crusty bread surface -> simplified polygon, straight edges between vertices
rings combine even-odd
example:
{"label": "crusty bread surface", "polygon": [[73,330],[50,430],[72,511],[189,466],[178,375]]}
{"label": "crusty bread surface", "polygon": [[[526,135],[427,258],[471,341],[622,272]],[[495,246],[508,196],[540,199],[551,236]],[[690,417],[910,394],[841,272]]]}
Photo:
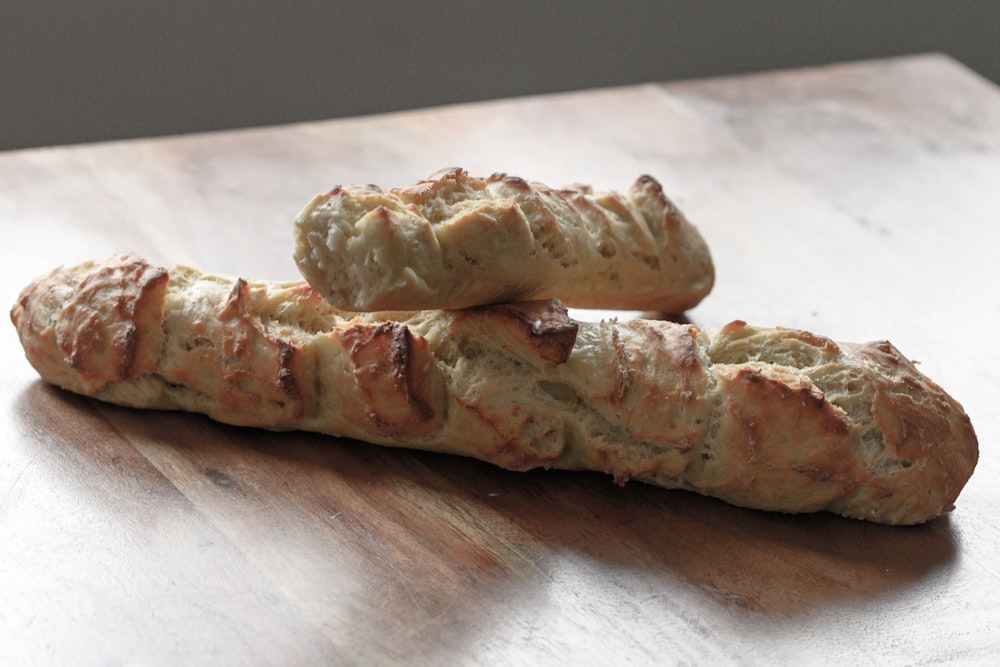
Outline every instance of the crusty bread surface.
{"label": "crusty bread surface", "polygon": [[889,524],[918,524],[950,510],[977,463],[977,438],[962,407],[888,343],[842,344],[799,330],[760,328],[736,321],[713,333],[690,325],[654,320],[575,322],[556,300],[511,303],[464,310],[355,314],[339,311],[305,282],[272,283],[204,273],[185,267],[157,268],[134,256],[57,269],[28,285],[10,312],[28,358],[45,380],[68,390],[130,407],[196,411],[226,423],[280,430],[302,429],[378,443],[466,455],[516,470],[544,467],[604,471],[622,483],[630,479],[707,494],[740,506],[786,512],[826,511]]}
{"label": "crusty bread surface", "polygon": [[295,260],[303,276],[331,303],[347,311],[453,309],[504,302],[558,298],[570,307],[638,310],[677,313],[695,306],[711,291],[715,271],[707,245],[699,232],[665,194],[659,183],[650,176],[639,177],[627,193],[595,192],[590,186],[578,185],[557,189],[502,173],[479,179],[461,169],[445,169],[416,184],[391,190],[368,184],[338,187],[313,199],[295,219]]}

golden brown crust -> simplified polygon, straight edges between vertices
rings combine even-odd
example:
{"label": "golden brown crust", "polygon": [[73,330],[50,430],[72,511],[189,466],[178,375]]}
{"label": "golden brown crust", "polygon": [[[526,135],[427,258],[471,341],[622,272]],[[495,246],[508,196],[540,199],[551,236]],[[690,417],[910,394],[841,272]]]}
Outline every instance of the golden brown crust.
{"label": "golden brown crust", "polygon": [[387,190],[371,185],[339,186],[313,199],[296,218],[296,261],[305,278],[334,305],[349,311],[462,308],[513,301],[558,298],[569,306],[679,312],[694,306],[712,289],[714,271],[707,244],[651,176],[641,176],[627,193],[595,192],[588,186],[574,185],[560,190],[499,172],[487,178],[474,178],[461,169],[445,169],[411,186]]}
{"label": "golden brown crust", "polygon": [[[874,398],[871,410],[875,427],[882,436],[887,455],[897,466],[892,475],[895,485],[874,484],[864,491],[868,494],[865,501],[883,515],[898,513],[893,496],[902,488],[922,490],[907,497],[907,510],[914,513],[928,513],[939,512],[940,497],[957,498],[978,460],[978,448],[971,445],[977,441],[971,421],[959,404],[940,387],[920,373],[912,363],[887,341],[853,346],[852,352],[868,369],[874,389]],[[958,442],[963,446],[944,447],[939,443]]]}
{"label": "golden brown crust", "polygon": [[660,321],[577,323],[557,301],[515,303],[472,310],[353,315],[333,308],[305,283],[269,283],[201,273],[185,267],[157,268],[132,255],[104,262],[57,270],[27,286],[10,313],[29,360],[46,380],[76,392],[133,407],[193,410],[228,423],[279,429],[304,429],[379,443],[469,455],[512,469],[551,467],[605,471],[621,484],[632,478],[667,487],[693,490],[743,506],[786,512],[832,511],[847,516],[894,524],[920,523],[948,511],[978,462],[977,436],[961,406],[888,343],[843,344],[800,330],[755,328],[737,320],[716,332]]}
{"label": "golden brown crust", "polygon": [[440,426],[443,415],[438,407],[439,387],[438,376],[432,372],[433,364],[426,340],[413,334],[406,326],[398,322],[387,321],[379,323],[349,323],[335,331],[350,360],[364,415],[378,433],[389,436],[410,435],[423,435],[432,432]]}
{"label": "golden brown crust", "polygon": [[468,318],[479,320],[479,325],[496,332],[496,345],[501,346],[507,345],[518,347],[525,345],[545,361],[557,364],[565,363],[573,349],[579,324],[569,319],[566,308],[560,301],[550,301],[524,302],[466,309],[452,313],[452,317],[459,321]]}
{"label": "golden brown crust", "polygon": [[167,271],[123,256],[102,264],[88,263],[73,270],[57,269],[44,280],[35,281],[23,290],[10,315],[22,333],[24,343],[32,347],[28,356],[46,365],[42,376],[61,378],[84,393],[98,389],[108,382],[123,380],[135,374],[151,371],[155,366],[160,337],[159,312],[144,306],[149,302],[159,302],[166,290],[168,279]]}

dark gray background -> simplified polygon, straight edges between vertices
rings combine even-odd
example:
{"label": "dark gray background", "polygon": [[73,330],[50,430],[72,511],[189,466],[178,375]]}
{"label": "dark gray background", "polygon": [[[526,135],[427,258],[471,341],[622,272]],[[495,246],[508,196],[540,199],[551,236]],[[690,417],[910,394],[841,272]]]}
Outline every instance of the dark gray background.
{"label": "dark gray background", "polygon": [[0,149],[222,129],[372,113],[448,103],[654,81],[663,81],[933,51],[945,52],[996,82],[1000,82],[1000,1],[928,1],[688,0],[596,2],[591,0],[460,2],[455,0],[324,2],[314,0],[221,2],[182,0],[4,0],[0,5]]}

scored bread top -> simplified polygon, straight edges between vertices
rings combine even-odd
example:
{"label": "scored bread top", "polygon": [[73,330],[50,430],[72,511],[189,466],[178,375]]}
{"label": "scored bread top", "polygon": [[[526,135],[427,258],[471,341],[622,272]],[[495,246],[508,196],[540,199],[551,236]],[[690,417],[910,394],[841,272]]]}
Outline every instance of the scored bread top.
{"label": "scored bread top", "polygon": [[341,186],[314,198],[295,219],[295,260],[303,276],[332,304],[347,311],[363,311],[462,308],[503,302],[557,298],[570,307],[639,310],[674,313],[694,307],[710,292],[714,281],[714,269],[708,247],[700,234],[649,175],[638,178],[627,193],[593,191],[588,185],[574,185],[559,189],[500,173],[482,179],[471,176],[462,168],[443,170],[411,186],[386,190],[374,185]]}

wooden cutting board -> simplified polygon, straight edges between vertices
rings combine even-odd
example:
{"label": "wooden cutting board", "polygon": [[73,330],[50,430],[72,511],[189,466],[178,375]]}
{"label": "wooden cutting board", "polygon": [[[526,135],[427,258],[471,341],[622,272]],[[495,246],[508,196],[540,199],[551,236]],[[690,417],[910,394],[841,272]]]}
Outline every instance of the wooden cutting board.
{"label": "wooden cutting board", "polygon": [[56,266],[133,250],[153,261],[259,278],[293,279],[291,219],[313,195],[342,183],[407,184],[449,165],[480,174],[505,171],[555,185],[577,181],[624,189],[640,173],[652,173],[706,236],[718,269],[717,288],[688,318],[697,325],[716,328],[731,320],[804,328],[843,341],[890,340],[964,404],[980,437],[982,461],[951,515],[919,527],[893,528],[824,515],[787,516],[740,509],[696,495],[631,484],[621,489],[600,473],[507,472],[476,461],[317,436],[226,427],[194,415],[128,411],[55,390],[35,379],[10,326],[0,329],[0,439],[0,664],[723,664],[987,662],[1000,653],[1000,464],[997,460],[1000,328],[1000,90],[945,56],[929,55],[733,78],[585,91],[261,129],[0,153],[1,296],[8,307],[28,281]]}

